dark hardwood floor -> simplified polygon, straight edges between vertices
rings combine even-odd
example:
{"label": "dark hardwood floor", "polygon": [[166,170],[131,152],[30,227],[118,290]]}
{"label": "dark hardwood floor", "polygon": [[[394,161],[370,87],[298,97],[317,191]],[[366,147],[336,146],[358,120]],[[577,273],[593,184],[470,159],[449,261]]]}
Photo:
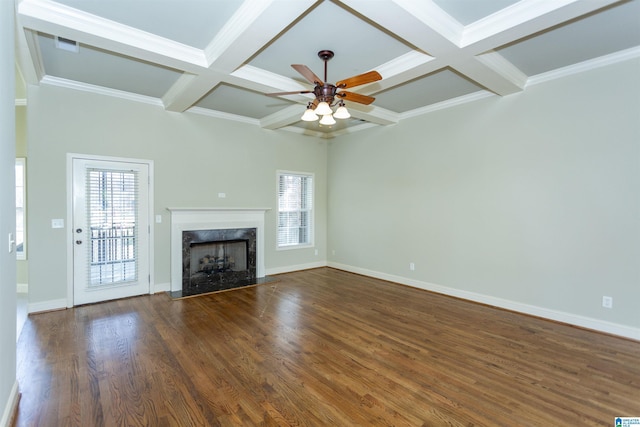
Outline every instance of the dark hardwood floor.
{"label": "dark hardwood floor", "polygon": [[640,343],[505,311],[328,268],[278,275],[275,283],[174,301],[165,294],[138,297],[29,316],[18,343],[18,378],[22,395],[16,426],[410,426],[613,426],[615,416],[640,416]]}

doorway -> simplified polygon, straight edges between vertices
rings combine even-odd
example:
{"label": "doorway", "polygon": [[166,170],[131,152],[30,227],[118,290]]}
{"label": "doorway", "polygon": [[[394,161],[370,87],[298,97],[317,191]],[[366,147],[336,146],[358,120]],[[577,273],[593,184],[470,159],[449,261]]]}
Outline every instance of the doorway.
{"label": "doorway", "polygon": [[71,157],[72,176],[71,219],[72,269],[72,283],[73,306],[150,293],[151,228],[150,223],[151,206],[150,199],[150,174],[151,162],[129,159],[115,159],[80,157]]}

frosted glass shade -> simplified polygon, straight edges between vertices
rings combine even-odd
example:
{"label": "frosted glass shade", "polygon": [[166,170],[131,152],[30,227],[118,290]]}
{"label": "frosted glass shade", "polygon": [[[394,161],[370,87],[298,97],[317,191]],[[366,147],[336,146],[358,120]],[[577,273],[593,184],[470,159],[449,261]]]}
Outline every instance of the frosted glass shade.
{"label": "frosted glass shade", "polygon": [[314,121],[318,120],[318,116],[314,111],[313,109],[309,108],[307,108],[301,118],[301,120],[311,122],[309,121]]}
{"label": "frosted glass shade", "polygon": [[340,106],[339,106],[335,113],[333,115],[334,118],[342,119],[346,119],[351,117],[350,114],[344,105]]}
{"label": "frosted glass shade", "polygon": [[336,123],[335,119],[333,117],[331,114],[326,114],[328,115],[323,115],[323,116],[319,123],[323,125],[332,125]]}
{"label": "frosted glass shade", "polygon": [[318,104],[315,110],[316,115],[320,115],[324,116],[332,114],[333,112],[330,107],[328,103],[323,101]]}

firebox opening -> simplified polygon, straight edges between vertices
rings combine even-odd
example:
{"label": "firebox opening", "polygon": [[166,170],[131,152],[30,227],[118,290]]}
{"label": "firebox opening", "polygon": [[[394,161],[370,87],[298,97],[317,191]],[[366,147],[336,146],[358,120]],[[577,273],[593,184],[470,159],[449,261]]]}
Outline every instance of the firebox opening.
{"label": "firebox opening", "polygon": [[199,273],[208,275],[214,273],[234,272],[247,270],[248,246],[248,240],[230,240],[228,241],[204,242],[192,242],[190,245],[191,263],[191,276]]}
{"label": "firebox opening", "polygon": [[256,228],[243,228],[241,229],[217,229],[182,231],[183,259],[182,265],[183,279],[182,294],[194,294],[206,291],[221,290],[244,286],[256,279]]}

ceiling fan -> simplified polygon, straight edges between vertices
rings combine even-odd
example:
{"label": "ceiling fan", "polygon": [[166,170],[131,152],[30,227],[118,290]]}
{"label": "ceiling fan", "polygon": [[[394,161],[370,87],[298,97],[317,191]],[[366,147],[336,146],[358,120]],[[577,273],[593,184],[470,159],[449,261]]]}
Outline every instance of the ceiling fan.
{"label": "ceiling fan", "polygon": [[[316,99],[309,103],[305,112],[301,118],[304,121],[315,121],[321,116],[320,124],[331,125],[336,123],[334,118],[345,119],[351,117],[345,106],[344,100],[351,101],[367,105],[371,104],[376,99],[373,97],[343,90],[375,81],[381,80],[382,76],[376,71],[371,71],[336,82],[335,85],[327,82],[327,62],[334,57],[334,52],[330,50],[322,50],[317,54],[324,62],[324,82],[305,65],[295,64],[290,65],[310,82],[315,85],[313,90],[271,93],[266,96],[277,96],[313,93]],[[338,109],[334,113],[331,107],[338,105]],[[333,103],[337,97],[339,102]]]}

